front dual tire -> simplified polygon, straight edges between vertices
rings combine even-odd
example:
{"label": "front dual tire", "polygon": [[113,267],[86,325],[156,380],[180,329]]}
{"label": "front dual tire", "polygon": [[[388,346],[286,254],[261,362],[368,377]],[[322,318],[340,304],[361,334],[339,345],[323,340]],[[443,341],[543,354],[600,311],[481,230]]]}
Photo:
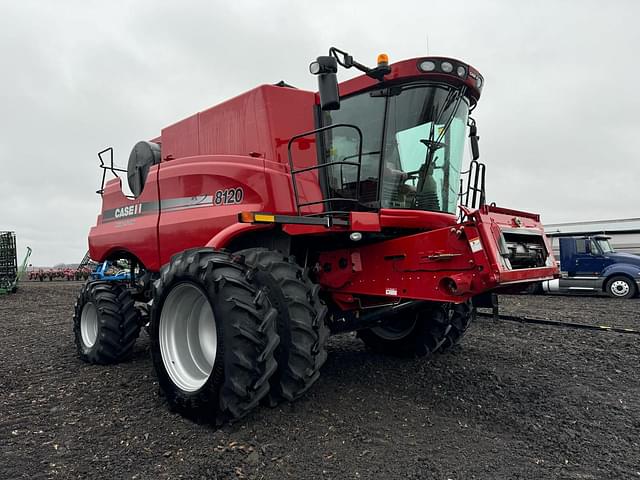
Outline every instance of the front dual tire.
{"label": "front dual tire", "polygon": [[151,354],[160,386],[171,409],[196,420],[219,423],[245,416],[268,394],[270,387],[269,380],[278,368],[274,355],[279,342],[276,326],[276,310],[272,308],[264,289],[256,282],[254,270],[249,268],[238,258],[227,253],[204,248],[185,251],[176,255],[161,270],[159,279],[155,282],[150,324]]}

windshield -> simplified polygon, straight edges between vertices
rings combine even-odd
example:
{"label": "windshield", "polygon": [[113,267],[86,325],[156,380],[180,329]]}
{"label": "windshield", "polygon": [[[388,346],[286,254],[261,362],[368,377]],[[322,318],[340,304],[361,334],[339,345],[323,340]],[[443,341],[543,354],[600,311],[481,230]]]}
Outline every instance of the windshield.
{"label": "windshield", "polygon": [[[324,125],[348,124],[357,126],[362,131],[362,159],[360,175],[360,202],[364,207],[415,209],[455,213],[458,202],[459,183],[469,105],[461,90],[445,84],[410,84],[379,91],[360,94],[343,100],[339,110],[324,113]],[[337,127],[326,132],[323,141],[326,161],[357,161],[359,138],[354,128]],[[349,165],[335,165],[327,169],[326,187],[331,197],[355,198],[357,191],[357,168]]]}
{"label": "windshield", "polygon": [[605,254],[608,253],[614,253],[614,250],[610,244],[608,239],[606,238],[595,238],[594,240],[601,252]]}

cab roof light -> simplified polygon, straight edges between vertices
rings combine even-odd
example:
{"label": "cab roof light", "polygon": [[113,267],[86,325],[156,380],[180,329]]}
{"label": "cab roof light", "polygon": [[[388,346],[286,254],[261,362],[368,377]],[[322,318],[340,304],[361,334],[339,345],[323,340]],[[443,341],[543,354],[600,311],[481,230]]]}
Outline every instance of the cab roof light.
{"label": "cab roof light", "polygon": [[440,65],[441,70],[446,73],[451,73],[453,70],[453,66],[451,62],[447,61],[443,61]]}
{"label": "cab roof light", "polygon": [[419,63],[419,69],[424,72],[430,72],[435,70],[436,68],[436,63],[430,60],[425,60]]}

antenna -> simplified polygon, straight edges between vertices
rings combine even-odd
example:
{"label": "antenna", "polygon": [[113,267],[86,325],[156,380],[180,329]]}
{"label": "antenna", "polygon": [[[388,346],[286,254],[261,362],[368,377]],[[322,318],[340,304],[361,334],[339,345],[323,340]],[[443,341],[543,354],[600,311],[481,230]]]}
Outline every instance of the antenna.
{"label": "antenna", "polygon": [[427,56],[429,56],[429,42],[428,33],[426,36],[426,42],[427,52]]}

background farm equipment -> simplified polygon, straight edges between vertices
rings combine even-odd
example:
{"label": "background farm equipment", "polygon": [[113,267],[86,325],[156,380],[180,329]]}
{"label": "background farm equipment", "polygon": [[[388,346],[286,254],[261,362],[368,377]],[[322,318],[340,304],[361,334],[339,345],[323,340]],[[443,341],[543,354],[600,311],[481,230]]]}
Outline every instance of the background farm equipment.
{"label": "background farm equipment", "polygon": [[98,265],[95,270],[91,272],[90,277],[92,280],[111,281],[128,281],[131,277],[131,273],[110,261],[105,261]]}
{"label": "background farm equipment", "polygon": [[78,266],[75,272],[75,276],[76,280],[86,280],[90,277],[92,272],[98,267],[97,263],[91,260],[90,256],[88,251],[87,251]]}
{"label": "background farm equipment", "polygon": [[59,267],[57,268],[42,268],[31,270],[28,274],[28,279],[34,281],[72,281],[87,280],[89,277],[90,271],[82,272],[75,268],[65,267]]}
{"label": "background farm equipment", "polygon": [[32,251],[30,247],[27,247],[27,252],[19,268],[17,264],[17,253],[15,232],[0,232],[0,294],[12,293],[16,292],[19,280],[25,275],[27,267],[27,263]]}

